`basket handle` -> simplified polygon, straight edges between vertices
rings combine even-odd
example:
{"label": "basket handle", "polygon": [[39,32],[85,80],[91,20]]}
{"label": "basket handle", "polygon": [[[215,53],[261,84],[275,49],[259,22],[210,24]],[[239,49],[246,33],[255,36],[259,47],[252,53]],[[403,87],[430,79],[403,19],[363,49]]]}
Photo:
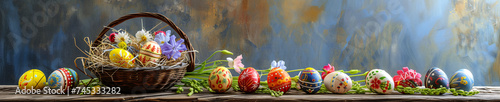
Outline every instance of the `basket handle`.
{"label": "basket handle", "polygon": [[[130,14],[123,16],[116,20],[108,24],[100,33],[96,40],[93,42],[92,47],[96,47],[96,46],[100,45],[103,38],[102,37],[111,29],[107,27],[114,27],[119,24],[125,21],[133,18],[144,17],[148,17],[157,19],[162,21],[166,23],[176,31],[179,35],[179,36],[185,40],[185,42],[184,42],[188,50],[194,50],[189,40],[187,35],[178,27],[169,19],[163,15],[158,13],[144,12],[141,13],[138,13]],[[189,66],[187,67],[187,71],[190,72],[194,70],[195,68],[195,53],[193,52],[189,52],[189,56],[190,60]]]}

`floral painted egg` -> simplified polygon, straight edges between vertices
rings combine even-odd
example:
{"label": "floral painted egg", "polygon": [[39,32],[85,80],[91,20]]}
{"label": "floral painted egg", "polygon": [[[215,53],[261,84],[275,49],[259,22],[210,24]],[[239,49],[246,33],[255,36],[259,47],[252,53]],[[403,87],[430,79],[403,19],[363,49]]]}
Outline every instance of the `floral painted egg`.
{"label": "floral painted egg", "polygon": [[256,91],[258,88],[260,84],[260,77],[258,73],[254,68],[250,67],[249,67],[245,69],[240,73],[238,80],[238,85],[240,89],[244,92],[248,93],[252,93]]}
{"label": "floral painted egg", "polygon": [[143,45],[143,46],[140,51],[140,53],[138,57],[140,61],[144,66],[148,66],[149,64],[153,62],[157,62],[160,59],[161,55],[161,49],[158,43],[154,41],[150,41]]}
{"label": "floral painted egg", "polygon": [[290,89],[291,85],[291,79],[288,73],[284,70],[278,67],[274,67],[276,68],[271,69],[267,77],[268,86],[271,90],[284,92],[285,93]]}
{"label": "floral painted egg", "polygon": [[41,71],[37,69],[32,69],[27,71],[19,78],[19,82],[18,84],[20,89],[32,89],[30,88],[37,89],[41,89],[45,87],[46,77],[45,79],[45,74]]}
{"label": "floral painted egg", "polygon": [[444,87],[448,89],[449,89],[449,81],[447,76],[446,73],[439,68],[435,67],[434,67],[430,69],[429,69],[426,74],[425,76],[424,83],[426,88],[430,88],[435,89],[439,88]]}
{"label": "floral painted egg", "polygon": [[60,68],[51,73],[51,74],[48,79],[48,86],[52,89],[60,89],[65,92],[66,89],[70,89],[77,86],[79,81],[79,78],[75,71],[69,68]]}
{"label": "floral painted egg", "polygon": [[451,78],[451,80],[449,84],[450,86],[450,88],[454,88],[458,90],[470,91],[474,85],[474,82],[473,75],[469,70],[465,69],[461,69],[456,72],[455,73]]}
{"label": "floral painted egg", "polygon": [[116,66],[126,68],[131,68],[135,66],[134,64],[135,64],[134,56],[129,52],[126,50],[119,48],[115,49],[114,49],[109,53],[109,57],[112,63]]}
{"label": "floral painted egg", "polygon": [[373,92],[375,92],[379,94],[390,94],[394,89],[394,82],[391,76],[386,71],[379,69],[374,69],[370,71],[369,71],[367,75],[366,76],[366,80],[365,82],[367,87]]}
{"label": "floral painted egg", "polygon": [[331,92],[334,93],[338,93],[342,94],[348,92],[352,87],[352,81],[348,75],[342,72],[333,72],[326,75],[324,82],[325,87]]}
{"label": "floral painted egg", "polygon": [[213,70],[209,76],[208,83],[211,89],[217,93],[223,93],[227,91],[227,90],[231,88],[233,78],[232,77],[231,73],[227,68],[223,67],[217,67],[217,68]]}
{"label": "floral painted egg", "polygon": [[317,92],[321,88],[322,82],[321,75],[313,68],[309,67],[305,69],[300,73],[299,80],[298,80],[301,87],[301,90],[309,94],[312,94]]}

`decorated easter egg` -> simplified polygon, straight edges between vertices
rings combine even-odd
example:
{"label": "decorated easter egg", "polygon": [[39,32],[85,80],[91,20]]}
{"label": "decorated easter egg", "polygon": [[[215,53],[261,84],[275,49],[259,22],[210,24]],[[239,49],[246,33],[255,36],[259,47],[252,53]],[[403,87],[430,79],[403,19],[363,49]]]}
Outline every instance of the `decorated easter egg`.
{"label": "decorated easter egg", "polygon": [[271,90],[284,92],[285,93],[290,89],[291,85],[291,79],[288,73],[284,70],[278,67],[271,69],[267,77],[268,86]]}
{"label": "decorated easter egg", "polygon": [[370,71],[369,71],[367,75],[366,76],[366,80],[365,82],[367,87],[373,92],[375,92],[379,94],[390,94],[394,89],[394,82],[391,76],[386,71],[379,69],[374,69]]}
{"label": "decorated easter egg", "polygon": [[33,88],[34,89],[41,89],[45,87],[46,78],[44,73],[41,71],[37,69],[32,69],[27,71],[19,78],[19,82],[18,84],[20,89],[29,89]]}
{"label": "decorated easter egg", "polygon": [[450,88],[454,88],[458,90],[470,91],[474,85],[474,81],[472,73],[469,70],[465,69],[461,69],[456,72],[455,73],[451,78],[451,80],[449,84],[450,86]]}
{"label": "decorated easter egg", "polygon": [[258,88],[260,84],[260,77],[258,73],[254,68],[250,67],[249,67],[245,69],[240,73],[238,80],[238,85],[240,89],[244,92],[248,93],[252,93],[256,91]]}
{"label": "decorated easter egg", "polygon": [[426,74],[425,76],[424,83],[426,88],[430,88],[435,89],[439,88],[444,87],[448,89],[449,89],[449,81],[447,76],[446,73],[439,68],[435,67],[434,67],[430,69],[429,69]]}
{"label": "decorated easter egg", "polygon": [[109,53],[109,57],[112,63],[116,66],[126,68],[130,68],[134,67],[135,62],[134,57],[131,53],[126,50],[119,48],[115,49],[114,49]]}
{"label": "decorated easter egg", "polygon": [[143,45],[143,46],[140,51],[140,53],[138,57],[140,61],[143,65],[147,66],[152,63],[154,62],[154,63],[158,61],[160,59],[161,55],[161,49],[159,45],[154,41],[150,41]]}
{"label": "decorated easter egg", "polygon": [[61,91],[66,92],[67,89],[70,89],[77,86],[78,84],[79,78],[75,71],[69,68],[60,68],[51,73],[51,74],[48,79],[48,86],[52,89],[61,89]]}
{"label": "decorated easter egg", "polygon": [[348,75],[342,72],[332,72],[325,76],[324,84],[325,86],[330,92],[335,93],[345,93],[349,91],[352,87],[352,81]]}
{"label": "decorated easter egg", "polygon": [[208,82],[211,89],[217,93],[223,93],[227,91],[227,90],[231,88],[233,78],[232,80],[232,76],[231,73],[227,68],[223,67],[217,67],[217,68],[213,70],[209,76]]}
{"label": "decorated easter egg", "polygon": [[321,88],[322,82],[321,75],[313,68],[309,67],[305,69],[300,73],[299,80],[298,80],[301,87],[301,90],[309,94],[312,94],[317,92]]}

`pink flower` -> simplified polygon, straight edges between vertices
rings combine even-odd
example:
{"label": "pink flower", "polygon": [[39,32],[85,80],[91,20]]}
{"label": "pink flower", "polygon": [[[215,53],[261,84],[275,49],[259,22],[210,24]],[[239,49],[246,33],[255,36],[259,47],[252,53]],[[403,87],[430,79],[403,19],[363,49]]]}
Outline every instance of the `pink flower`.
{"label": "pink flower", "polygon": [[323,81],[326,76],[327,75],[330,73],[334,72],[335,68],[329,64],[328,65],[323,67],[323,71],[325,72],[322,72],[322,76],[321,74]]}
{"label": "pink flower", "polygon": [[237,56],[234,60],[232,58],[228,57],[227,59],[229,67],[233,67],[237,73],[240,73],[241,72],[240,68],[244,68],[244,64],[243,66],[241,59],[242,61],[242,55]]}
{"label": "pink flower", "polygon": [[422,82],[420,78],[421,78],[421,74],[412,69],[410,69],[407,67],[403,67],[403,70],[398,70],[397,73],[399,74],[393,77],[395,83],[396,82],[406,80],[414,81],[417,85],[422,85]]}
{"label": "pink flower", "polygon": [[115,43],[115,38],[117,34],[118,33],[111,33],[109,37],[110,42]]}

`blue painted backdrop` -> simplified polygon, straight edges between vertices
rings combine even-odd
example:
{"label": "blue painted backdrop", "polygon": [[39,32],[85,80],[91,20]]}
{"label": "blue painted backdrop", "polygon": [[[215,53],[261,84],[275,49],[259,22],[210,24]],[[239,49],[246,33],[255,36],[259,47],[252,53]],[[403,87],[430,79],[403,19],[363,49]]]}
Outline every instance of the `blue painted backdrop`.
{"label": "blue painted backdrop", "polygon": [[[100,30],[111,21],[129,13],[146,12],[154,12],[161,13],[172,19],[189,37],[198,51],[197,57],[199,61],[206,58],[214,51],[221,49],[226,49],[243,55],[243,62],[246,66],[261,69],[268,68],[272,60],[285,60],[289,69],[312,67],[319,69],[330,62],[338,70],[359,69],[363,71],[376,68],[387,70],[391,75],[396,75],[396,71],[407,66],[423,74],[431,67],[441,67],[450,77],[456,70],[464,68],[471,70],[475,77],[476,85],[500,85],[499,76],[500,71],[499,40],[499,10],[498,1],[492,0],[354,0],[212,0],[205,1],[195,0],[154,1],[118,0],[80,0],[76,1],[58,0],[0,0],[0,84],[16,84],[22,73],[33,68],[39,68],[47,75],[57,68],[64,67],[75,68],[73,61],[76,57],[86,56],[75,48],[74,41],[85,50],[84,37],[95,39]],[[116,27],[133,32],[140,29],[140,19],[136,19]],[[155,26],[159,21],[152,19],[144,19],[146,28]],[[217,55],[213,59],[224,59],[231,56]],[[298,73],[289,73],[294,76]]]}

